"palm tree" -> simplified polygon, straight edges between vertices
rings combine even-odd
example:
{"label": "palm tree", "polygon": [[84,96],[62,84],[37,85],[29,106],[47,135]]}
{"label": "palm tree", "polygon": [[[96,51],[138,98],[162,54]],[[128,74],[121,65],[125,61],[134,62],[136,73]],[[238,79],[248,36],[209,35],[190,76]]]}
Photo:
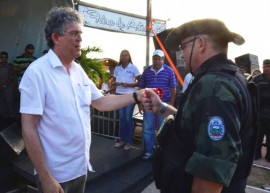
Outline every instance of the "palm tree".
{"label": "palm tree", "polygon": [[80,64],[88,76],[96,85],[99,88],[104,81],[105,83],[108,79],[108,76],[107,76],[102,64],[101,63],[98,59],[92,58],[88,58],[87,55],[88,53],[93,52],[98,52],[98,53],[102,52],[102,49],[94,46],[94,47],[87,46],[89,47],[81,49],[81,56],[76,59],[77,62],[80,63]]}

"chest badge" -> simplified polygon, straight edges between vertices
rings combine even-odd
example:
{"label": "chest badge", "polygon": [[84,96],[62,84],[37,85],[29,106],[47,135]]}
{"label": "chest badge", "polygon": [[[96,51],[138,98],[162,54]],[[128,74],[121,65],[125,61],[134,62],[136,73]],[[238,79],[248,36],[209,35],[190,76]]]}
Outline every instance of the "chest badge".
{"label": "chest badge", "polygon": [[224,135],[225,131],[225,127],[223,121],[223,119],[219,117],[215,116],[216,117],[212,117],[209,119],[208,130],[208,134],[211,140],[216,141],[218,141],[222,139]]}

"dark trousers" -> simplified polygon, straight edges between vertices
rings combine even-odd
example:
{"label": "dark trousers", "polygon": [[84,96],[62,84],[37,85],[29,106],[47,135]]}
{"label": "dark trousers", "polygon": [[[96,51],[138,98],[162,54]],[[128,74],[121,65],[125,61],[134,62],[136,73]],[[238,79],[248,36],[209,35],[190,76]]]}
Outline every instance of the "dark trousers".
{"label": "dark trousers", "polygon": [[[84,193],[85,187],[87,176],[88,175],[84,175],[82,176],[77,178],[60,184],[64,191],[64,193]],[[38,191],[38,193],[43,193],[43,192],[40,180],[39,179],[37,174],[35,177],[36,178],[36,182]]]}
{"label": "dark trousers", "polygon": [[261,149],[264,137],[266,134],[266,144],[267,152],[265,157],[269,162],[270,160],[270,118],[266,118],[262,117],[260,120],[258,134],[256,145],[255,158],[256,159],[260,158],[262,157],[261,153]]}

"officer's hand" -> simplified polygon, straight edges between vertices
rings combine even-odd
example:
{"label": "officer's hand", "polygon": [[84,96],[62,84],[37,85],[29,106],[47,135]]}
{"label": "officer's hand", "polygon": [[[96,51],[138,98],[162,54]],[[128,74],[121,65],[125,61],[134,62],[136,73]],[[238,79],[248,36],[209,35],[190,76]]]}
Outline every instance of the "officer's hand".
{"label": "officer's hand", "polygon": [[141,102],[144,109],[151,112],[157,114],[162,105],[162,102],[159,96],[156,94],[150,89],[145,89],[144,92],[140,92],[140,96],[138,96],[138,98]]}

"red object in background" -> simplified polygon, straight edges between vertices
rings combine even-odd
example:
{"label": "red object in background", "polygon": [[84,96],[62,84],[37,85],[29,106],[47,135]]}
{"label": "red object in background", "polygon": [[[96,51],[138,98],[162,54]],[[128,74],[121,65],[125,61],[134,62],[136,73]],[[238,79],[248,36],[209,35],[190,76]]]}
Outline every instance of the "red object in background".
{"label": "red object in background", "polygon": [[[163,89],[161,88],[154,88],[152,89],[154,93],[155,92],[161,99],[163,96]],[[148,92],[146,91],[145,93],[148,99],[149,97],[150,99],[150,96]]]}

